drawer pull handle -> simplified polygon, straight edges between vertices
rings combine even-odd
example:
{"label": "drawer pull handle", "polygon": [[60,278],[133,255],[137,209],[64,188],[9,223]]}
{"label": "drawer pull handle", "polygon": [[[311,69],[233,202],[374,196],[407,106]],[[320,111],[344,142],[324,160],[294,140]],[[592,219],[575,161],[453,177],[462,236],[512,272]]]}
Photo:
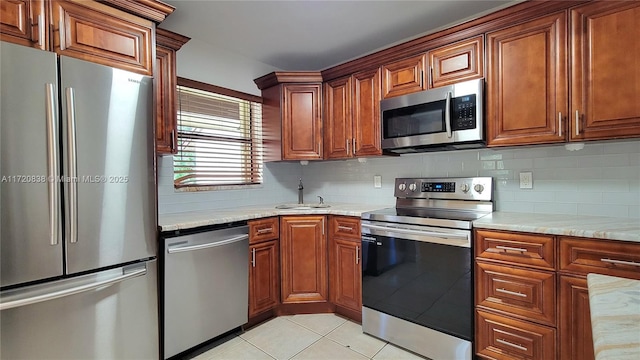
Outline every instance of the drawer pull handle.
{"label": "drawer pull handle", "polygon": [[274,231],[272,227],[269,228],[260,229],[256,232],[259,234],[262,234]]}
{"label": "drawer pull handle", "polygon": [[498,288],[494,291],[498,292],[512,295],[522,297],[527,297],[527,295],[519,292],[510,291],[505,289],[499,288]]}
{"label": "drawer pull handle", "polygon": [[522,351],[526,351],[528,350],[527,348],[510,342],[500,339],[496,339],[496,343],[497,341],[498,343],[512,347]]}
{"label": "drawer pull handle", "polygon": [[353,228],[351,227],[342,226],[338,226],[339,231],[340,230],[353,231]]}
{"label": "drawer pull handle", "polygon": [[631,261],[616,260],[614,259],[602,258],[601,261],[603,262],[621,265],[627,265],[640,267],[640,263]]}
{"label": "drawer pull handle", "polygon": [[496,246],[497,249],[508,251],[515,251],[524,253],[527,252],[527,249],[521,248],[516,248],[504,246],[497,245],[499,246]]}

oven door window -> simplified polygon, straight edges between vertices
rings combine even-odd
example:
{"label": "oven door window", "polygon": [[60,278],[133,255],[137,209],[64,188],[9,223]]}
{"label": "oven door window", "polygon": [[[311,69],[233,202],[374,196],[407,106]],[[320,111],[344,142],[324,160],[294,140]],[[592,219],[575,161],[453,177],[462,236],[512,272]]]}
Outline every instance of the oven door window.
{"label": "oven door window", "polygon": [[445,116],[446,100],[437,101],[390,110],[383,111],[383,137],[387,139],[418,135],[445,132]]}
{"label": "oven door window", "polygon": [[472,316],[473,312],[471,278],[471,248],[461,247],[368,234],[363,236],[362,249],[362,276],[363,306],[442,332],[471,341],[473,329]]}

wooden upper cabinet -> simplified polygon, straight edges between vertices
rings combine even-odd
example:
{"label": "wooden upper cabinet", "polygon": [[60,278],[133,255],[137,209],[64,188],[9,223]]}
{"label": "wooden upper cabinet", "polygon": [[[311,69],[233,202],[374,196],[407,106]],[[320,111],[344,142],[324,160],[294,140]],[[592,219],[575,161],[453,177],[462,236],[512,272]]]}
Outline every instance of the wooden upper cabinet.
{"label": "wooden upper cabinet", "polygon": [[263,105],[263,144],[265,161],[292,160],[318,160],[323,158],[322,92],[322,75],[318,72],[274,72],[253,80],[262,91]]}
{"label": "wooden upper cabinet", "polygon": [[498,146],[562,142],[566,140],[567,96],[567,57],[566,12],[561,12],[487,34],[487,55],[488,69],[486,98],[487,114],[487,146]]}
{"label": "wooden upper cabinet", "polygon": [[586,4],[570,10],[572,43],[571,54],[571,104],[570,139],[577,141],[584,140],[635,137],[640,136],[640,65],[638,61],[640,57],[640,1],[611,2],[603,1]]}
{"label": "wooden upper cabinet", "polygon": [[51,0],[51,14],[53,49],[56,53],[147,75],[153,75],[153,70],[155,43],[155,24],[150,21],[94,1],[70,0]]}
{"label": "wooden upper cabinet", "polygon": [[416,92],[426,89],[426,85],[424,81],[426,54],[420,55],[386,64],[382,66],[382,85],[383,99],[389,98]]}
{"label": "wooden upper cabinet", "polygon": [[154,72],[155,82],[156,106],[156,149],[158,154],[173,154],[177,152],[177,116],[178,106],[177,85],[176,62],[176,53],[190,38],[181,35],[164,29],[156,29],[156,63]]}
{"label": "wooden upper cabinet", "polygon": [[284,105],[282,118],[283,144],[283,160],[305,160],[322,159],[322,128],[321,105],[320,101],[321,97],[321,84],[285,84],[283,87],[283,101]]}
{"label": "wooden upper cabinet", "polygon": [[351,158],[359,156],[372,156],[381,155],[380,114],[379,106],[380,96],[380,69],[376,69],[359,72],[350,76],[333,80],[324,84],[324,129],[325,159],[338,159]]}
{"label": "wooden upper cabinet", "polygon": [[325,216],[282,216],[280,220],[281,281],[281,300],[283,304],[328,302],[328,289],[327,238],[325,234]]}
{"label": "wooden upper cabinet", "polygon": [[2,0],[0,3],[0,40],[38,48],[45,50],[49,48],[49,44],[48,37],[49,31],[47,26],[48,22],[48,15],[45,9],[45,0]]}
{"label": "wooden upper cabinet", "polygon": [[478,36],[473,38],[448,45],[432,50],[427,53],[429,64],[429,86],[430,88],[448,85],[462,81],[480,78],[484,77],[484,41],[483,36]]}
{"label": "wooden upper cabinet", "polygon": [[354,156],[371,156],[382,155],[381,140],[380,104],[381,94],[381,71],[378,67],[377,69],[361,71],[352,75],[353,91],[353,110],[352,114],[355,139],[353,149]]}
{"label": "wooden upper cabinet", "polygon": [[352,114],[352,78],[349,76],[324,83],[324,127],[326,130],[324,136],[324,144],[325,158],[329,159],[348,158],[353,156],[353,137]]}

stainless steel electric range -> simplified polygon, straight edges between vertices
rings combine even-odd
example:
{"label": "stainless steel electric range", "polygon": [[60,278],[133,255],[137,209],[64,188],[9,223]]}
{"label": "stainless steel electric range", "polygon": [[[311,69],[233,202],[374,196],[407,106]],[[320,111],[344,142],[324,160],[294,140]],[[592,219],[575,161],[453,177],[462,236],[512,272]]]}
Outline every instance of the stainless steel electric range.
{"label": "stainless steel electric range", "polygon": [[362,214],[362,255],[363,331],[434,360],[471,359],[473,351],[472,222],[491,213],[493,209],[493,183],[490,177],[468,178],[397,178],[395,184],[396,207]]}

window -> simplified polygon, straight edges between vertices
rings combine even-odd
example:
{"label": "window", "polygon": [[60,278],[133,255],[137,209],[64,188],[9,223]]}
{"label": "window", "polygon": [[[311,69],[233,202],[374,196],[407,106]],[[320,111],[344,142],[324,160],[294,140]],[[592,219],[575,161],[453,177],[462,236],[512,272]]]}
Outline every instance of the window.
{"label": "window", "polygon": [[262,145],[261,116],[262,106],[260,97],[242,93],[186,79],[178,78],[179,107],[178,112],[178,152],[174,157],[174,184],[175,188],[188,187],[208,187],[213,186],[262,184]]}

